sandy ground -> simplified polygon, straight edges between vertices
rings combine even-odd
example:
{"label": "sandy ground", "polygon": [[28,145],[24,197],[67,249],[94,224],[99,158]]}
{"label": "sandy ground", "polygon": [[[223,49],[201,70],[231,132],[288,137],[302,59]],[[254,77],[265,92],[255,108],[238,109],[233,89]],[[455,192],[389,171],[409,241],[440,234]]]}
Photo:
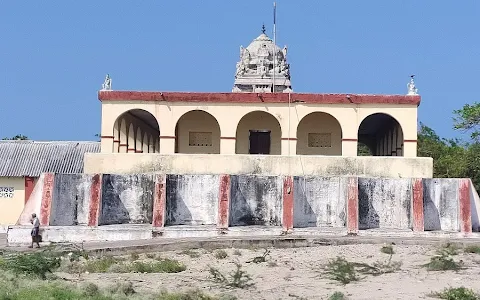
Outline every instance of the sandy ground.
{"label": "sandy ground", "polygon": [[[395,253],[392,260],[402,262],[401,269],[393,273],[378,276],[364,275],[360,281],[342,285],[325,277],[323,270],[329,260],[342,256],[349,261],[372,264],[377,261],[387,261],[389,256],[380,252],[381,245],[349,245],[347,246],[329,246],[309,248],[271,249],[266,262],[257,264],[250,261],[255,257],[263,254],[265,249],[240,249],[241,255],[234,255],[235,249],[225,249],[229,256],[223,260],[215,258],[214,252],[203,250],[193,250],[201,255],[197,259],[178,252],[169,252],[159,253],[160,256],[179,260],[187,266],[187,271],[175,274],[81,274],[81,281],[90,281],[101,285],[121,281],[131,281],[138,292],[157,292],[163,289],[174,291],[198,288],[212,295],[225,294],[234,295],[241,299],[266,299],[270,300],[287,299],[326,299],[336,291],[343,292],[350,299],[432,299],[426,295],[432,292],[440,291],[447,287],[457,287],[464,286],[480,292],[480,254],[465,254],[461,251],[454,257],[456,261],[462,260],[467,268],[460,271],[430,272],[420,265],[427,264],[437,248],[430,246],[394,246]],[[212,281],[209,271],[209,266],[217,268],[226,275],[234,269],[236,260],[240,263],[245,271],[253,277],[254,286],[244,289],[228,289]]]}

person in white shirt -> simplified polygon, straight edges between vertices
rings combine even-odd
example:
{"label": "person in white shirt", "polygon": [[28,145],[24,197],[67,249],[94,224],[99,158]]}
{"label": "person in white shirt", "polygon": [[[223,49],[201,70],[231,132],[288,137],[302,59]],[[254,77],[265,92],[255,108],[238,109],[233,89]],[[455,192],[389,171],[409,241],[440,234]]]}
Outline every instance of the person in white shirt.
{"label": "person in white shirt", "polygon": [[34,212],[32,215],[31,222],[33,225],[31,232],[32,241],[31,246],[28,247],[32,249],[35,242],[37,244],[37,248],[40,248],[39,241],[39,230],[40,222],[38,218]]}

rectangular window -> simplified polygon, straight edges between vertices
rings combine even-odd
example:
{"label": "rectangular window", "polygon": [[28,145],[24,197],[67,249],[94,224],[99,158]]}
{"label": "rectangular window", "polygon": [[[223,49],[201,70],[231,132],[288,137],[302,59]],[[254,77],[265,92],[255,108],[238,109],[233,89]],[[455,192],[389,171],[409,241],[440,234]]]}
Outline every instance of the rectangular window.
{"label": "rectangular window", "polygon": [[14,188],[12,187],[0,187],[0,198],[13,198],[14,194]]}
{"label": "rectangular window", "polygon": [[331,133],[309,133],[308,136],[308,147],[314,147],[327,148],[331,147]]}
{"label": "rectangular window", "polygon": [[189,132],[189,146],[209,147],[213,146],[212,145],[212,132]]}

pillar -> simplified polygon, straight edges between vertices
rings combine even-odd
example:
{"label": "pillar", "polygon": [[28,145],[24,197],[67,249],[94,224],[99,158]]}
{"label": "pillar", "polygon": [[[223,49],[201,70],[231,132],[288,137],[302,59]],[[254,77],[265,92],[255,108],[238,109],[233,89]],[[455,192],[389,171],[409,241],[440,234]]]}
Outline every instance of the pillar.
{"label": "pillar", "polygon": [[131,123],[129,127],[128,135],[127,152],[128,153],[135,153],[135,133],[133,125],[133,123]]}
{"label": "pillar", "polygon": [[287,156],[290,155],[292,156],[297,154],[296,153],[297,138],[293,137],[287,138],[289,137],[283,137],[285,138],[281,138],[281,155]]}
{"label": "pillar", "polygon": [[230,196],[230,175],[220,175],[219,201],[218,212],[217,229],[224,229],[222,230],[228,229],[229,225],[229,218]]}
{"label": "pillar", "polygon": [[460,227],[460,232],[466,234],[472,233],[472,220],[470,192],[470,179],[459,179],[459,189],[458,193],[459,197],[458,203],[459,207]]}
{"label": "pillar", "polygon": [[161,135],[159,141],[159,153],[164,154],[174,154],[175,152],[175,136],[173,135]]}
{"label": "pillar", "polygon": [[25,190],[24,203],[26,204],[28,201],[33,191],[35,184],[35,178],[26,176],[24,179],[25,186]]}
{"label": "pillar", "polygon": [[387,151],[386,155],[388,156],[392,156],[392,146],[393,142],[392,141],[392,136],[393,134],[390,130],[387,134]]}
{"label": "pillar", "polygon": [[99,219],[101,206],[102,192],[102,174],[94,174],[91,180],[90,195],[89,211],[88,218],[88,226],[99,226]]}
{"label": "pillar", "polygon": [[403,132],[401,132],[399,127],[397,127],[397,146],[396,150],[397,156],[403,156]]}
{"label": "pillar", "polygon": [[424,232],[424,223],[423,190],[423,180],[420,178],[412,179],[412,207],[413,223],[412,230],[415,232]]}
{"label": "pillar", "polygon": [[163,228],[165,224],[166,204],[166,175],[162,174],[160,175],[156,175],[155,181],[154,200],[153,209],[152,226],[158,228]]}
{"label": "pillar", "polygon": [[358,140],[355,138],[343,138],[342,141],[342,156],[357,156],[358,152]]}
{"label": "pillar", "polygon": [[293,204],[294,200],[293,181],[293,176],[285,176],[283,183],[283,219],[282,223],[283,231],[286,232],[293,230]]}
{"label": "pillar", "polygon": [[144,152],[142,150],[143,143],[142,145],[142,134],[140,126],[139,128],[138,126],[137,131],[135,143],[135,153],[140,153]]}
{"label": "pillar", "polygon": [[102,136],[104,135],[100,136],[101,144],[101,153],[110,153],[114,152],[114,136]]}
{"label": "pillar", "polygon": [[220,154],[235,154],[236,150],[236,137],[231,137],[225,136],[227,137],[220,137]]}
{"label": "pillar", "polygon": [[347,180],[347,221],[346,219],[347,227],[347,234],[352,235],[357,235],[359,228],[359,221],[358,186],[358,177],[348,177]]}
{"label": "pillar", "polygon": [[41,226],[49,226],[52,198],[53,198],[54,180],[54,173],[44,173],[44,179],[43,186],[41,203],[39,220]]}

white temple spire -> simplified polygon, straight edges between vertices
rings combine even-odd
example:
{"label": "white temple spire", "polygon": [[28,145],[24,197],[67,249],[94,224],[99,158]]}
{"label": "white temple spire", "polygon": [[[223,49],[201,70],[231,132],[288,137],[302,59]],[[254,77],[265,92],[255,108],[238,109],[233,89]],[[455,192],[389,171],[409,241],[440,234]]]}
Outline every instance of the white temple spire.
{"label": "white temple spire", "polygon": [[112,81],[108,73],[105,78],[104,83],[102,85],[102,91],[112,90]]}

